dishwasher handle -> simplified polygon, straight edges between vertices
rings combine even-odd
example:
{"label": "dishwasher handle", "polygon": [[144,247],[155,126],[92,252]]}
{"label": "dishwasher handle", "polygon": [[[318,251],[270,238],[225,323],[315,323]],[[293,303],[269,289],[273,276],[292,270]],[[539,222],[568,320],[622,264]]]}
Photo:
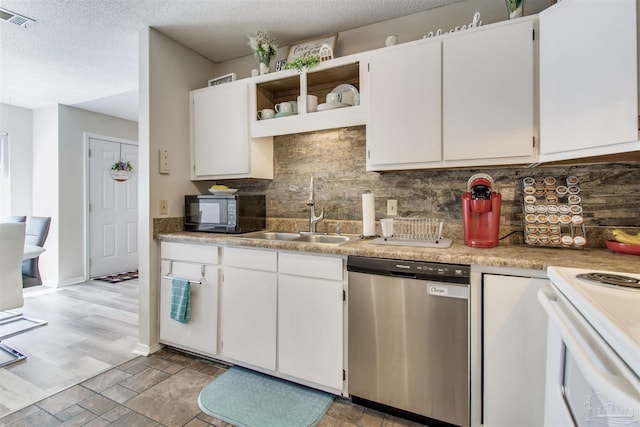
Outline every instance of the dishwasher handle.
{"label": "dishwasher handle", "polygon": [[391,271],[390,270],[389,275],[393,277],[404,278],[413,279],[417,279],[417,275],[415,273],[399,271]]}

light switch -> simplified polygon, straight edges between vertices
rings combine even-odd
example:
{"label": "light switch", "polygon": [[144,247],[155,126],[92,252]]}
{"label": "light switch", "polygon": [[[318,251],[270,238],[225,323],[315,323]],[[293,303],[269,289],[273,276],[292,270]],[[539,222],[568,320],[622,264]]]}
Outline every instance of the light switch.
{"label": "light switch", "polygon": [[390,216],[394,216],[398,215],[397,206],[397,200],[392,199],[388,199],[387,202],[387,215]]}
{"label": "light switch", "polygon": [[167,149],[160,149],[159,152],[159,172],[162,174],[169,174],[170,172],[170,168],[169,153]]}
{"label": "light switch", "polygon": [[167,215],[168,213],[168,201],[166,200],[160,200],[159,203],[159,214],[162,215]]}

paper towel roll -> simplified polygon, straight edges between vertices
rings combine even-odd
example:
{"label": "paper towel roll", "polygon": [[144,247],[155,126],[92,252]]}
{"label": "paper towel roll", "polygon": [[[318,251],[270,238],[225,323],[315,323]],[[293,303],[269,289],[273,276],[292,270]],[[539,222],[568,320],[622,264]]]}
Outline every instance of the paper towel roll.
{"label": "paper towel roll", "polygon": [[374,195],[371,193],[366,193],[362,195],[362,210],[363,236],[375,236],[375,208]]}

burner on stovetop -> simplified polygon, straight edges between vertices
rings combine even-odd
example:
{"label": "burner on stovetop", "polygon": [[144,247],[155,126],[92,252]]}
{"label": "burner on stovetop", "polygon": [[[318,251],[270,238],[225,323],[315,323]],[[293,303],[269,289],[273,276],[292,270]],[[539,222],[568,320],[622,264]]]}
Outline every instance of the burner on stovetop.
{"label": "burner on stovetop", "polygon": [[640,289],[640,282],[638,279],[631,277],[622,275],[607,273],[603,273],[591,272],[593,273],[579,274],[575,277],[599,284],[614,286],[628,287],[629,288]]}

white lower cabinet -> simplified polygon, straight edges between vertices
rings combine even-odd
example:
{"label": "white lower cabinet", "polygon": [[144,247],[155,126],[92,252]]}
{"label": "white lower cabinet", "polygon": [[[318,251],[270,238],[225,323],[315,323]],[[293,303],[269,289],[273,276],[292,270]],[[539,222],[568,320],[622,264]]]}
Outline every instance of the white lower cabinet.
{"label": "white lower cabinet", "polygon": [[273,251],[232,248],[224,248],[224,267],[221,297],[221,356],[269,370],[276,370],[276,314],[277,306],[277,252]]}
{"label": "white lower cabinet", "polygon": [[537,299],[538,289],[544,284],[549,283],[547,279],[488,274],[483,274],[483,283],[483,425],[488,427],[539,426],[544,425],[544,398],[545,390],[547,318]]}
{"label": "white lower cabinet", "polygon": [[286,253],[279,253],[278,311],[278,371],[284,374],[339,390],[343,388],[343,273],[344,263],[342,258]]}
{"label": "white lower cabinet", "polygon": [[[162,276],[160,294],[160,342],[169,345],[205,355],[215,356],[217,352],[218,326],[217,322],[218,314],[219,271],[218,263],[219,251],[218,246],[186,244],[169,242],[161,242],[161,272]],[[190,319],[188,323],[182,323],[170,318],[171,294],[172,280],[168,276],[182,278],[200,282],[191,284]]]}
{"label": "white lower cabinet", "polygon": [[251,367],[256,367],[311,385],[315,384],[325,389],[340,392],[343,388],[343,291],[345,284],[344,257],[322,256],[243,248],[225,247],[223,255],[223,275],[220,307],[220,356],[226,360]]}

